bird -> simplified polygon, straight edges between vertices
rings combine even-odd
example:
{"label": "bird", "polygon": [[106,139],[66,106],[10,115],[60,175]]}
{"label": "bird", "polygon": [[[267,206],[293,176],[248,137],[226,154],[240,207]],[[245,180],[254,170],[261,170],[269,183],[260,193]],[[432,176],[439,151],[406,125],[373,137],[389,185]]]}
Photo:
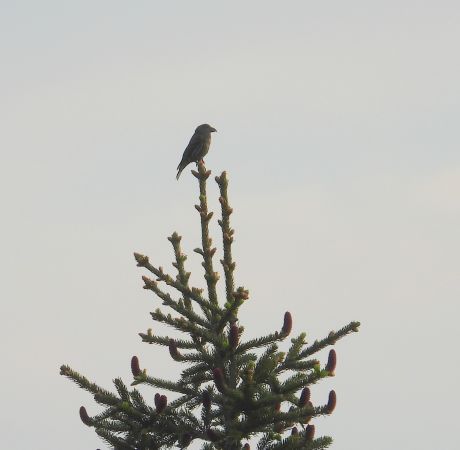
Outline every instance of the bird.
{"label": "bird", "polygon": [[218,131],[208,124],[201,124],[196,128],[194,133],[185,149],[181,160],[177,168],[178,172],[176,177],[177,181],[185,167],[192,162],[198,163],[199,161],[203,160],[204,156],[208,153],[211,141],[211,133]]}

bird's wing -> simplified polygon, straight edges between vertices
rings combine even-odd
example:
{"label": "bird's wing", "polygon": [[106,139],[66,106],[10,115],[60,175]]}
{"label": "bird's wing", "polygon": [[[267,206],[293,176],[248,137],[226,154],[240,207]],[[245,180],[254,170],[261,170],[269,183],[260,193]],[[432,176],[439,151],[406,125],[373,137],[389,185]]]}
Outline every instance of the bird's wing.
{"label": "bird's wing", "polygon": [[192,162],[192,161],[196,160],[198,155],[199,155],[203,145],[203,138],[200,134],[195,133],[191,138],[189,143],[183,153],[182,161]]}
{"label": "bird's wing", "polygon": [[204,144],[204,143],[203,139],[199,139],[201,140],[197,141],[192,150],[190,160],[195,162],[201,159],[202,157],[202,151]]}

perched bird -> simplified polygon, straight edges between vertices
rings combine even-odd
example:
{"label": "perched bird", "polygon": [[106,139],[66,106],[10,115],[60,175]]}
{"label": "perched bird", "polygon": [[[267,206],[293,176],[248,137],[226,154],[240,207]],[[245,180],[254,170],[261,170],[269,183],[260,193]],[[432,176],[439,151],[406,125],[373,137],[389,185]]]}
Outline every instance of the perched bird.
{"label": "perched bird", "polygon": [[208,152],[211,141],[211,133],[218,131],[208,124],[202,124],[197,127],[189,143],[184,151],[182,158],[177,168],[178,172],[176,178],[179,179],[179,176],[186,166],[192,162],[198,163]]}

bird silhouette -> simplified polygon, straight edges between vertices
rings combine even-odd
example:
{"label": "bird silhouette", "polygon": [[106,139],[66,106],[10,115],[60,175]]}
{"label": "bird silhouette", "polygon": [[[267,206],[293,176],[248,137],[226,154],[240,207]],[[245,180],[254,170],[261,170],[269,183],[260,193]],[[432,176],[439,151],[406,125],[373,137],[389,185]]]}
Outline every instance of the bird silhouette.
{"label": "bird silhouette", "polygon": [[202,124],[197,127],[189,143],[184,151],[182,158],[177,168],[178,172],[176,178],[179,179],[180,175],[186,166],[192,162],[196,163],[203,159],[206,154],[208,153],[211,141],[211,133],[218,131],[208,124]]}

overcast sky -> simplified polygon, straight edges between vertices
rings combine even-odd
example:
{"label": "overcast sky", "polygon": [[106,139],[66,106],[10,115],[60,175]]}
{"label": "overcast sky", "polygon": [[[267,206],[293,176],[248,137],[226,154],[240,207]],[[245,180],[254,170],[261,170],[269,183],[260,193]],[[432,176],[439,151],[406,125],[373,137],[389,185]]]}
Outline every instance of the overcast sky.
{"label": "overcast sky", "polygon": [[[362,321],[362,330],[337,343],[338,363],[336,375],[313,388],[312,402],[323,404],[330,388],[337,391],[338,407],[331,417],[315,421],[318,435],[332,435],[336,450],[454,450],[458,448],[460,243],[460,5],[458,1],[253,1],[249,2],[181,1],[0,1],[0,164],[2,325],[0,331],[2,362],[1,447],[9,450],[104,449],[94,432],[79,421],[78,408],[85,404],[90,415],[99,410],[92,397],[59,375],[59,366],[65,362],[106,388],[117,375],[130,382],[130,357],[136,353],[150,374],[175,379],[180,369],[165,349],[141,343],[137,334],[152,326],[149,314],[159,302],[142,289],[141,270],[135,267],[132,251],[148,254],[155,264],[171,268],[172,254],[166,237],[176,230],[182,235],[195,283],[202,285],[200,259],[192,251],[199,243],[196,182],[187,169],[177,183],[174,170],[195,127],[205,121],[217,128],[206,164],[215,174],[228,170],[235,236],[236,281],[249,289],[252,296],[240,313],[248,337],[279,329],[286,309],[293,313],[295,334],[305,330],[313,341],[353,320]],[[209,185],[210,207],[218,209],[216,185]],[[156,391],[145,389],[150,401]]]}

